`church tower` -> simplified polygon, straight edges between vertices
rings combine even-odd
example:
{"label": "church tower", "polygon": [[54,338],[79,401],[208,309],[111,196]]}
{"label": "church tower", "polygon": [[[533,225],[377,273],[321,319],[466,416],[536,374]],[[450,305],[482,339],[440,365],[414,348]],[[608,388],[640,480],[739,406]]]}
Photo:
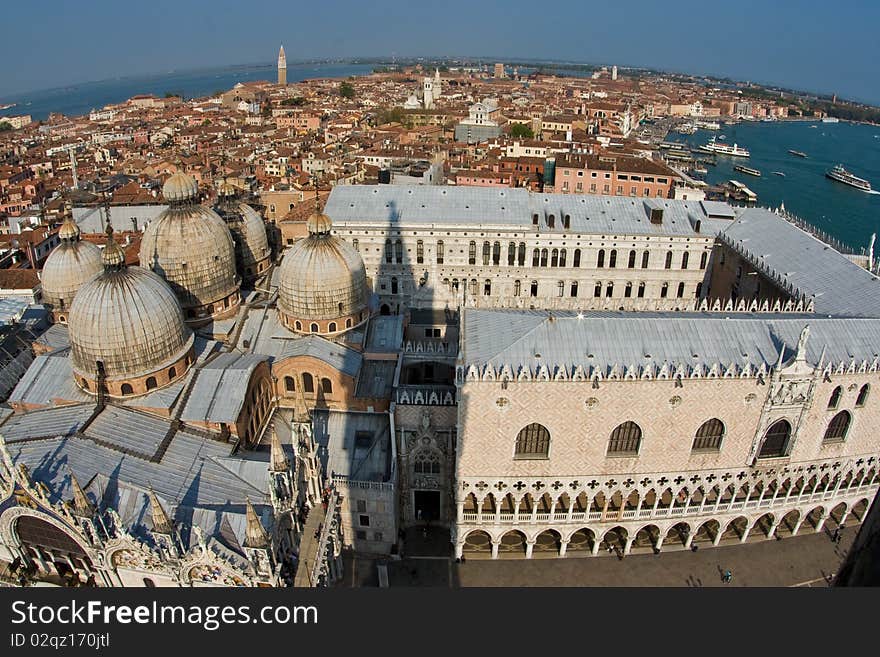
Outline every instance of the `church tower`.
{"label": "church tower", "polygon": [[434,89],[434,98],[438,99],[442,96],[441,85],[441,78],[439,68],[435,68]]}
{"label": "church tower", "polygon": [[434,100],[433,81],[431,77],[425,77],[423,81],[423,104],[425,109],[432,109],[434,106]]}
{"label": "church tower", "polygon": [[278,85],[287,85],[286,64],[286,56],[282,45],[279,52],[278,59],[277,67],[278,71]]}

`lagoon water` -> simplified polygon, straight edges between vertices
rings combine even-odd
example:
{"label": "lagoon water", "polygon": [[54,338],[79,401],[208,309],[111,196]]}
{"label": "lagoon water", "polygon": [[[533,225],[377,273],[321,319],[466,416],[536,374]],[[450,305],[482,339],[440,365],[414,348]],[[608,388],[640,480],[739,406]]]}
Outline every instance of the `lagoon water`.
{"label": "lagoon water", "polygon": [[[168,92],[182,94],[186,99],[212,95],[216,92],[228,90],[238,83],[259,80],[276,81],[277,71],[274,65],[237,66],[194,71],[170,72],[146,76],[137,76],[71,85],[63,87],[0,98],[0,105],[15,102],[17,106],[0,112],[0,119],[4,115],[30,114],[34,120],[45,120],[51,112],[58,112],[71,116],[87,114],[93,109],[102,107],[107,104],[122,102],[137,94],[151,94],[163,96]],[[366,74],[372,72],[373,66],[364,64],[289,64],[286,72],[289,83],[315,78],[332,78]]]}
{"label": "lagoon water", "polygon": [[[824,172],[839,163],[856,175],[870,181],[874,189],[880,188],[880,126],[814,121],[780,122],[747,122],[726,126],[720,131],[701,131],[689,136],[669,135],[670,140],[685,141],[695,147],[709,141],[713,135],[725,135],[724,143],[736,143],[750,151],[751,158],[717,157],[717,166],[707,166],[707,182],[715,184],[734,179],[743,183],[758,194],[758,205],[776,208],[783,201],[786,209],[854,248],[867,247],[872,232],[880,233],[880,194],[868,193],[825,178]],[[732,169],[738,163],[761,171],[762,177],[755,177]],[[803,158],[789,154],[789,149],[805,152],[809,157]],[[774,175],[773,171],[785,172],[785,177]]]}
{"label": "lagoon water", "polygon": [[[880,194],[870,194],[824,178],[824,171],[840,162],[856,175],[870,180],[875,188],[880,188],[880,127],[845,123],[829,124],[814,121],[751,123],[747,122],[725,127],[716,134],[726,136],[725,143],[738,143],[751,151],[750,159],[717,157],[718,165],[708,167],[707,182],[720,183],[730,179],[740,180],[758,194],[759,204],[776,208],[783,200],[787,209],[853,247],[866,246],[872,232],[880,232]],[[121,102],[134,95],[148,93],[162,96],[167,92],[181,93],[188,98],[211,95],[217,91],[229,89],[239,82],[276,79],[275,65],[254,65],[140,76],[80,84],[0,99],[0,104],[16,102],[18,106],[0,112],[0,116],[28,113],[36,120],[45,119],[51,111],[78,116],[109,103]],[[292,82],[321,77],[344,77],[370,73],[372,64],[289,64],[288,80]],[[686,141],[694,146],[707,142],[715,132],[700,131],[690,136],[670,135],[670,139]],[[733,166],[739,162],[760,170],[764,176],[758,178],[734,171]],[[789,149],[804,151],[809,157],[805,159],[787,154]],[[773,175],[771,171],[783,171],[785,178]]]}

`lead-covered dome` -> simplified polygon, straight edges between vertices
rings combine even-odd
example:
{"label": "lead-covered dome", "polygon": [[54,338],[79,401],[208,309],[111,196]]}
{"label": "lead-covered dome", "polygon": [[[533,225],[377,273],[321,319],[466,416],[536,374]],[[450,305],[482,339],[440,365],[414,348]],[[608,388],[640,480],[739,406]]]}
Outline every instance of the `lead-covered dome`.
{"label": "lead-covered dome", "polygon": [[180,307],[174,294],[161,277],[141,267],[125,266],[123,250],[112,240],[112,231],[108,231],[108,243],[102,255],[103,271],[81,287],[73,303],[69,318],[72,367],[77,384],[87,391],[96,392],[98,388],[98,369],[102,367],[107,394],[120,397],[141,394],[173,382],[183,376],[192,361],[194,335],[185,325]]}
{"label": "lead-covered dome", "polygon": [[191,177],[179,171],[168,178],[163,186],[162,193],[165,200],[169,203],[179,202],[196,199],[198,195],[198,183]]}
{"label": "lead-covered dome", "polygon": [[41,272],[42,300],[56,322],[65,323],[73,300],[77,292],[84,283],[102,271],[101,252],[99,247],[89,242],[81,240],[80,229],[72,219],[68,218],[62,225],[58,234],[61,242],[49,255]]}
{"label": "lead-covered dome", "polygon": [[240,200],[238,189],[225,181],[218,189],[219,201],[216,208],[217,213],[225,220],[233,238],[235,249],[236,262],[239,274],[243,281],[250,282],[256,279],[268,269],[271,252],[269,247],[264,221],[254,208]]}
{"label": "lead-covered dome", "polygon": [[148,225],[144,232],[139,255],[140,265],[163,277],[177,296],[188,323],[196,324],[233,315],[239,306],[239,284],[235,269],[235,249],[231,234],[225,223],[214,211],[197,203],[197,186],[191,177],[179,173],[169,178],[163,191],[170,206]]}
{"label": "lead-covered dome", "polygon": [[307,221],[309,236],[294,243],[285,253],[280,269],[278,308],[283,322],[289,329],[300,332],[330,334],[346,330],[366,319],[368,294],[364,263],[359,253],[343,239],[330,234],[332,223],[326,215],[316,212]]}

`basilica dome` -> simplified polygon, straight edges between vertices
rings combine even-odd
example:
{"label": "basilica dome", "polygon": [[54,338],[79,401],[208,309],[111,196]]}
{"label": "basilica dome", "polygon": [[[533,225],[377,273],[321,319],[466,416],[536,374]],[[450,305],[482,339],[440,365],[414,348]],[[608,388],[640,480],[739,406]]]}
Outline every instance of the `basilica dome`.
{"label": "basilica dome", "polygon": [[81,240],[79,226],[71,219],[67,219],[59,230],[60,245],[55,248],[46,260],[41,274],[42,298],[43,303],[51,313],[54,320],[62,323],[66,322],[74,296],[82,285],[102,270],[101,253],[100,248],[89,242]]}
{"label": "basilica dome", "polygon": [[231,234],[223,220],[213,210],[198,204],[198,186],[192,178],[182,173],[176,173],[168,179],[163,188],[163,195],[169,204],[168,208],[148,224],[144,232],[139,255],[140,265],[163,277],[177,296],[188,324],[199,324],[233,315],[239,306],[239,284],[235,269],[235,248]]}
{"label": "basilica dome", "polygon": [[124,251],[112,240],[112,230],[108,230],[108,242],[102,253],[103,271],[82,286],[74,299],[69,318],[69,331],[72,367],[77,385],[90,393],[98,390],[98,361],[102,364],[107,394],[116,397],[138,395],[174,382],[184,375],[193,359],[193,333],[185,325],[180,307],[174,294],[161,277],[141,267],[125,265]]}
{"label": "basilica dome", "polygon": [[332,222],[325,214],[316,212],[307,221],[309,236],[297,241],[285,253],[280,269],[278,308],[282,321],[287,328],[298,332],[328,334],[343,331],[364,321],[367,316],[368,291],[364,263],[359,253],[343,239],[330,234]]}
{"label": "basilica dome", "polygon": [[226,222],[234,240],[236,261],[239,274],[243,281],[252,282],[268,269],[271,252],[269,248],[265,225],[261,217],[254,208],[240,200],[238,190],[233,186],[224,182],[218,190],[219,200],[216,211]]}

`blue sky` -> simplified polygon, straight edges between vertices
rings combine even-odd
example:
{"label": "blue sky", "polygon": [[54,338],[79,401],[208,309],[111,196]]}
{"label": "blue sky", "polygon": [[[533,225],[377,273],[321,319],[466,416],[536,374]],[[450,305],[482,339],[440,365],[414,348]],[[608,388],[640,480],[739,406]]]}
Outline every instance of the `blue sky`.
{"label": "blue sky", "polygon": [[566,0],[551,3],[517,0],[485,0],[432,2],[324,0],[308,3],[293,0],[211,1],[194,0],[104,1],[48,0],[8,3],[3,7],[4,35],[0,45],[4,73],[0,74],[0,95],[121,76],[272,60],[282,42],[290,60],[358,56],[476,56],[506,58],[547,58],[638,66],[724,76],[832,93],[880,104],[880,77],[876,69],[880,55],[880,0],[813,1],[780,0],[713,2],[632,0],[618,3]]}

